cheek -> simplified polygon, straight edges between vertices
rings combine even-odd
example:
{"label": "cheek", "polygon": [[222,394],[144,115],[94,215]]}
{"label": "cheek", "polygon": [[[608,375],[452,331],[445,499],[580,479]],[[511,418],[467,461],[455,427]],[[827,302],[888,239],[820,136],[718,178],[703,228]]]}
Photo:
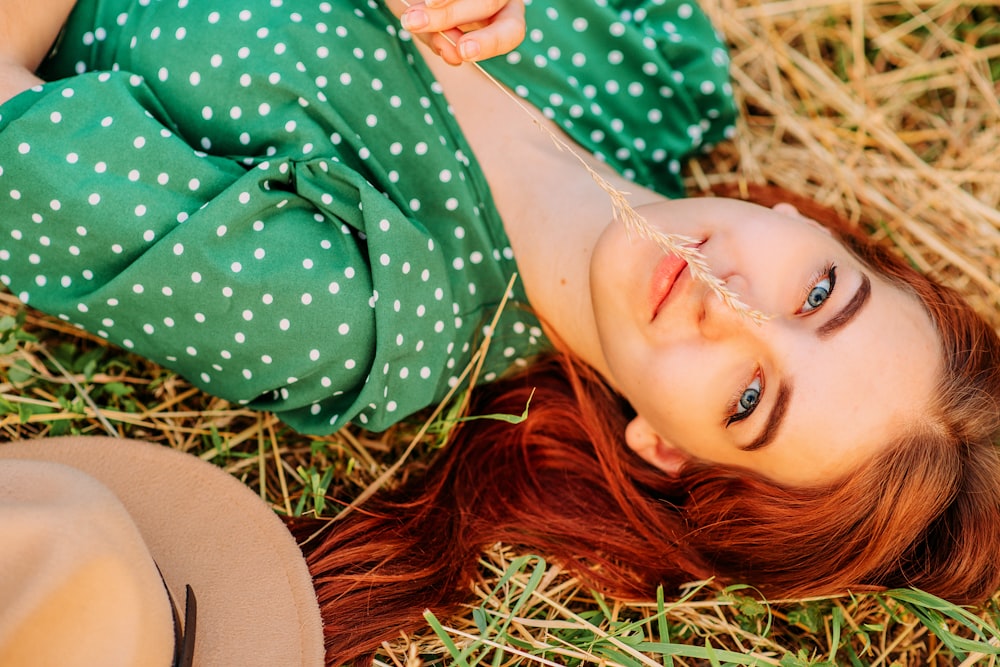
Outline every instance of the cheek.
{"label": "cheek", "polygon": [[691,422],[700,422],[704,407],[708,402],[705,398],[705,389],[696,368],[691,368],[684,363],[683,355],[660,354],[629,365],[632,371],[629,383],[621,385],[622,391],[635,410],[661,429],[673,431]]}

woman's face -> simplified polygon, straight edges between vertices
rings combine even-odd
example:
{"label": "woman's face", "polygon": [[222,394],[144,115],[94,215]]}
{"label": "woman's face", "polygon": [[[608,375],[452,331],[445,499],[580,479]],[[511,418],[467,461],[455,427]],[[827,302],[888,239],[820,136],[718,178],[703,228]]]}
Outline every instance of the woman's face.
{"label": "woman's face", "polygon": [[609,381],[628,399],[638,414],[625,432],[630,448],[670,474],[688,459],[743,466],[784,484],[809,485],[832,481],[875,455],[905,424],[920,419],[932,398],[941,364],[937,332],[916,297],[888,283],[859,263],[831,234],[787,205],[769,209],[730,199],[684,199],[643,206],[637,211],[654,227],[696,239],[714,274],[753,308],[771,316],[759,325],[728,307],[701,282],[693,279],[686,265],[661,251],[653,241],[628,236],[622,224],[613,221],[599,239],[591,263],[591,289],[598,334]]}

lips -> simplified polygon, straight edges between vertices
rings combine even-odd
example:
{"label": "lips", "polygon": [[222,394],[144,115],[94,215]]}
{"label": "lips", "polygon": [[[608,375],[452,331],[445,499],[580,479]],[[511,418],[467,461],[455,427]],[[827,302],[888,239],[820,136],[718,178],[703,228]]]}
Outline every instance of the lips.
{"label": "lips", "polygon": [[651,316],[650,321],[655,319],[668,300],[676,282],[687,265],[685,260],[671,253],[666,253],[663,258],[657,265],[653,273],[649,296],[649,300]]}

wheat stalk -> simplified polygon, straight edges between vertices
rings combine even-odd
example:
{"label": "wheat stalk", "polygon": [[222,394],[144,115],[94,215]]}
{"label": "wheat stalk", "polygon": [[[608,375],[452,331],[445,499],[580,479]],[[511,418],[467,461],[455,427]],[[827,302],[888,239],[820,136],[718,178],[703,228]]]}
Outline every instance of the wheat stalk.
{"label": "wheat stalk", "polygon": [[[666,233],[652,226],[628,202],[627,193],[615,187],[601,175],[567,142],[539,121],[535,114],[511,91],[488,72],[476,61],[470,63],[531,119],[535,126],[545,133],[558,149],[568,153],[580,163],[599,187],[610,196],[615,218],[623,223],[630,236],[634,234],[641,238],[652,240],[666,253],[672,254],[686,261],[693,278],[704,283],[725,304],[736,312],[757,324],[767,321],[771,316],[750,307],[719,278],[713,274],[705,257],[696,247],[697,241],[686,236]],[[438,33],[450,43],[456,45],[452,39],[443,33]],[[402,0],[406,6],[411,6],[407,0]]]}
{"label": "wheat stalk", "polygon": [[597,185],[609,195],[615,218],[624,224],[629,234],[653,241],[666,253],[670,253],[686,261],[693,278],[706,284],[712,292],[730,308],[757,324],[767,321],[770,316],[749,306],[719,278],[713,273],[706,259],[697,247],[698,241],[683,235],[666,233],[652,226],[628,202],[627,193],[615,187],[593,168],[573,147],[538,120],[534,113],[518,98],[477,63],[473,66],[530,117],[535,125],[546,134],[557,148],[568,153],[580,163]]}
{"label": "wheat stalk", "polygon": [[600,187],[610,196],[615,217],[624,224],[629,235],[634,234],[641,238],[652,240],[666,253],[672,254],[686,261],[692,277],[706,284],[717,297],[733,310],[757,324],[761,324],[772,317],[745,304],[735,292],[728,288],[725,282],[714,274],[703,254],[698,248],[699,240],[683,235],[666,233],[652,226],[627,202],[626,193],[614,187],[588,165],[583,163],[587,170]]}

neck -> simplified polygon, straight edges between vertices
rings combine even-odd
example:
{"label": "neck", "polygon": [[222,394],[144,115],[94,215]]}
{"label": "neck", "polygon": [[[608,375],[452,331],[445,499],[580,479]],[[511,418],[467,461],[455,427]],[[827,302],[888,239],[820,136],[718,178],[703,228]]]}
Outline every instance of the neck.
{"label": "neck", "polygon": [[[459,124],[484,173],[514,251],[528,298],[551,338],[607,376],[605,360],[598,340],[592,307],[589,276],[591,255],[598,238],[614,217],[610,199],[581,162],[581,158],[615,188],[630,193],[629,200],[633,207],[662,197],[625,180],[569,140],[560,130],[534,109],[511,98],[510,94],[470,63],[452,68],[424,49],[425,59],[444,89]],[[571,147],[575,154],[556,145],[550,132]]]}

